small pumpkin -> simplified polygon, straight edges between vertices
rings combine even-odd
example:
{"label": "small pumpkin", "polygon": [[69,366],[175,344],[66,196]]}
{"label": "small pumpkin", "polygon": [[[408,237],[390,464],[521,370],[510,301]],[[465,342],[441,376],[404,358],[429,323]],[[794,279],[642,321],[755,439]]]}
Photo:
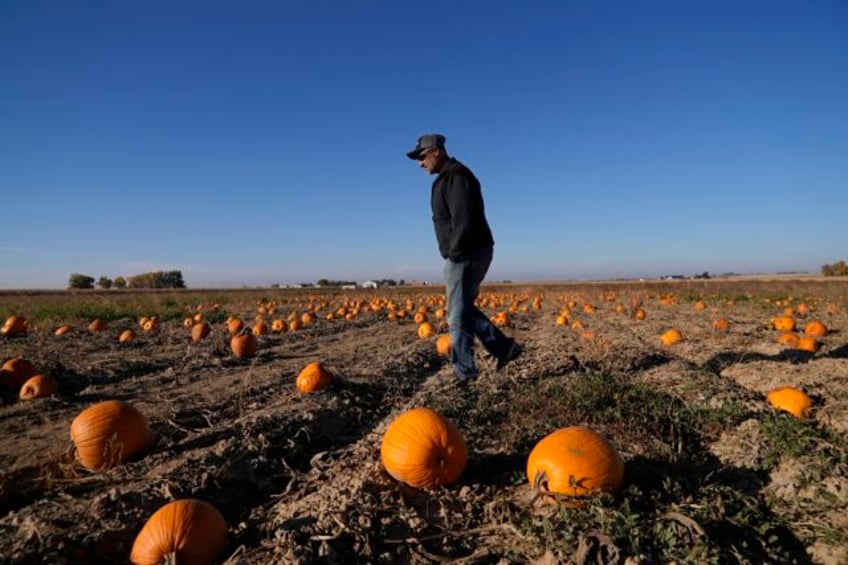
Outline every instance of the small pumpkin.
{"label": "small pumpkin", "polygon": [[193,341],[199,341],[206,337],[211,331],[211,327],[209,323],[203,320],[202,322],[194,324],[191,331],[191,337]]}
{"label": "small pumpkin", "polygon": [[666,346],[671,346],[682,340],[682,333],[677,329],[673,328],[668,330],[662,334],[660,339],[662,344]]}
{"label": "small pumpkin", "polygon": [[783,332],[791,332],[795,330],[796,324],[796,320],[791,316],[778,316],[772,320],[772,325],[775,330]]}
{"label": "small pumpkin", "polygon": [[436,341],[436,350],[438,355],[444,357],[450,357],[451,353],[451,339],[450,334],[446,333],[439,336]]}
{"label": "small pumpkin", "polygon": [[812,320],[806,324],[804,328],[804,333],[809,336],[819,337],[823,337],[828,333],[828,329],[822,321],[818,320]]}
{"label": "small pumpkin", "polygon": [[20,400],[29,400],[51,396],[57,391],[57,381],[51,377],[39,374],[31,377],[22,385],[19,394]]}
{"label": "small pumpkin", "polygon": [[232,337],[230,342],[231,350],[236,357],[243,358],[252,357],[256,355],[258,348],[258,341],[255,335],[249,332],[244,331]]}
{"label": "small pumpkin", "polygon": [[13,337],[26,334],[28,330],[28,323],[25,317],[13,315],[6,319],[2,327],[0,327],[0,334],[6,335],[9,337]]}
{"label": "small pumpkin", "polygon": [[296,386],[299,391],[305,393],[314,392],[325,388],[330,385],[333,379],[333,375],[325,368],[321,362],[315,361],[307,365],[301,370],[296,379]]}
{"label": "small pumpkin", "polygon": [[244,322],[240,318],[231,316],[226,321],[228,331],[231,335],[235,335],[239,333],[244,327]]}
{"label": "small pumpkin", "polygon": [[158,565],[162,563],[179,563],[185,565],[210,565],[216,561],[226,546],[227,540],[227,525],[221,513],[210,503],[196,499],[182,499],[165,504],[152,514],[136,537],[131,551],[130,560],[135,565]]}
{"label": "small pumpkin", "polygon": [[431,337],[436,334],[437,330],[433,324],[425,321],[419,325],[417,331],[419,338],[426,339]]}
{"label": "small pumpkin", "polygon": [[129,343],[136,338],[136,334],[134,330],[130,329],[125,329],[120,335],[118,341],[122,344]]}
{"label": "small pumpkin", "polygon": [[531,486],[539,492],[547,492],[569,497],[581,497],[590,496],[599,492],[615,492],[623,483],[625,467],[622,457],[609,441],[600,434],[584,426],[572,426],[556,430],[538,442],[531,452],[528,459],[526,473]]}
{"label": "small pumpkin", "polygon": [[644,320],[646,317],[646,313],[644,309],[638,308],[634,311],[634,317],[639,320]]}
{"label": "small pumpkin", "polygon": [[21,358],[12,358],[5,361],[0,370],[0,382],[6,388],[18,391],[26,381],[37,373],[36,369],[32,363],[25,359]]}
{"label": "small pumpkin", "polygon": [[452,483],[459,479],[465,468],[467,461],[467,448],[464,438],[452,422],[433,410],[425,407],[418,407],[405,412],[390,423],[383,437],[381,445],[381,461],[387,472],[395,479],[417,488],[434,488]]}
{"label": "small pumpkin", "polygon": [[75,456],[86,469],[95,470],[113,467],[147,450],[151,442],[151,435],[146,418],[133,406],[120,400],[107,400],[95,404],[85,409],[74,418],[70,427],[70,435],[75,447]]}
{"label": "small pumpkin", "polygon": [[817,352],[821,348],[821,343],[813,336],[806,335],[799,337],[796,347],[800,350],[813,353]]}
{"label": "small pumpkin", "polygon": [[93,320],[89,325],[88,328],[91,332],[101,332],[106,330],[108,326],[106,322],[98,318]]}
{"label": "small pumpkin", "polygon": [[72,330],[71,326],[66,324],[60,326],[55,330],[54,334],[58,336],[60,336],[64,335],[68,333]]}
{"label": "small pumpkin", "polygon": [[288,326],[287,322],[282,319],[278,318],[273,321],[271,327],[272,331],[280,333],[284,333],[288,330]]}
{"label": "small pumpkin", "polygon": [[252,329],[252,333],[257,336],[262,336],[267,334],[269,330],[267,322],[263,320],[257,320],[254,325]]}
{"label": "small pumpkin", "polygon": [[777,338],[777,342],[782,345],[790,347],[797,347],[799,339],[798,335],[793,332],[784,332],[779,334]]}
{"label": "small pumpkin", "polygon": [[790,386],[785,386],[774,389],[768,393],[766,399],[768,404],[776,409],[788,412],[797,418],[801,419],[807,416],[813,404],[809,396],[801,390]]}
{"label": "small pumpkin", "polygon": [[726,331],[730,328],[730,324],[727,318],[721,317],[713,320],[712,324],[712,328],[716,331]]}

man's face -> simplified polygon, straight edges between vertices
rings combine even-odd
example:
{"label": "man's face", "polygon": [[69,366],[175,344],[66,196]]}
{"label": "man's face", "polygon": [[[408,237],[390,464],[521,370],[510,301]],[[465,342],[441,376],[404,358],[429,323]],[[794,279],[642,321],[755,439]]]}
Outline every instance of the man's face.
{"label": "man's face", "polygon": [[437,148],[431,148],[423,151],[418,160],[419,166],[426,170],[428,174],[433,174],[437,171],[437,167],[439,160],[440,150]]}

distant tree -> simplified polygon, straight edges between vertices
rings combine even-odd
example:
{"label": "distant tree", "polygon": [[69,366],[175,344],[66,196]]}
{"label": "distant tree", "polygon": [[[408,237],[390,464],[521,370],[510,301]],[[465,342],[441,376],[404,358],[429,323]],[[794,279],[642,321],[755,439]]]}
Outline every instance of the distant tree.
{"label": "distant tree", "polygon": [[165,272],[161,271],[151,272],[128,277],[128,284],[129,288],[186,288],[183,280],[181,271],[176,270]]}
{"label": "distant tree", "polygon": [[821,273],[825,276],[848,276],[848,264],[843,260],[841,260],[832,264],[826,264],[821,267]]}
{"label": "distant tree", "polygon": [[115,288],[119,289],[123,289],[127,287],[127,283],[126,279],[122,276],[117,276],[119,277],[116,277],[113,284],[114,284]]}
{"label": "distant tree", "polygon": [[68,289],[94,289],[94,277],[78,273],[74,273],[69,276]]}
{"label": "distant tree", "polygon": [[105,276],[101,276],[96,285],[102,289],[109,289],[112,287],[113,283],[112,279],[109,278]]}

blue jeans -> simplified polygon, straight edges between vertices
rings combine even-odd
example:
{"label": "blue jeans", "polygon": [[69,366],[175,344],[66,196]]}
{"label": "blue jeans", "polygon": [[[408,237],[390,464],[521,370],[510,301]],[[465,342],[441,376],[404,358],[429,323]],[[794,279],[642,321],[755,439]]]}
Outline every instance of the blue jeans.
{"label": "blue jeans", "polygon": [[458,263],[447,258],[443,270],[446,286],[448,319],[452,346],[451,358],[456,376],[461,380],[475,379],[478,375],[474,354],[474,338],[479,338],[485,349],[497,358],[502,357],[510,347],[512,340],[506,337],[475,305],[480,286],[489,268],[493,254],[493,248],[486,248],[474,252]]}

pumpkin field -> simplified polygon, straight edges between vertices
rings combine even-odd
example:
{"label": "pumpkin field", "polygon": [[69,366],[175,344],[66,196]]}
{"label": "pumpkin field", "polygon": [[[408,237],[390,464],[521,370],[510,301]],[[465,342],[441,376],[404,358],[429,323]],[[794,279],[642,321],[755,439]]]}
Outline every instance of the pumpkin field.
{"label": "pumpkin field", "polygon": [[468,564],[643,563],[848,563],[848,280],[838,277],[772,277],[698,280],[483,285],[477,305],[523,346],[523,354],[500,370],[478,345],[479,380],[466,385],[455,382],[445,350],[444,286],[344,290],[327,288],[92,292],[5,291],[0,294],[0,363],[0,563],[159,563],[171,551],[181,563],[464,563]]}

